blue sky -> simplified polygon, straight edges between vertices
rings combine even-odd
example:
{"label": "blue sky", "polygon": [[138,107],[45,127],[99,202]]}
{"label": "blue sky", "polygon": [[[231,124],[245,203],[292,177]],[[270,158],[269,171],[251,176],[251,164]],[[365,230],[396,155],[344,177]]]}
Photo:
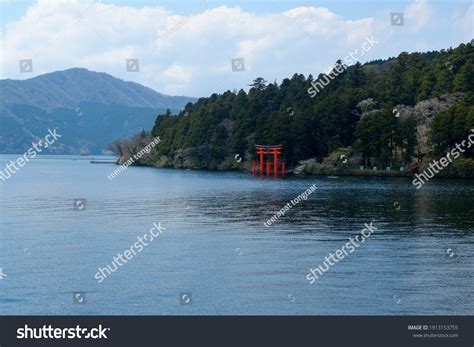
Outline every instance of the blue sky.
{"label": "blue sky", "polygon": [[[335,13],[347,19],[354,19],[371,15],[375,12],[382,12],[388,9],[394,12],[402,10],[406,5],[415,2],[407,0],[393,1],[373,0],[369,1],[347,0],[319,1],[297,0],[277,0],[269,1],[247,0],[231,1],[209,0],[209,7],[218,7],[223,5],[232,6],[238,6],[244,10],[259,13],[283,12],[292,8],[304,6],[323,7],[329,8]],[[202,0],[186,0],[182,1],[172,0],[159,0],[131,1],[125,0],[113,1],[103,0],[99,2],[142,8],[146,6],[163,6],[178,14],[185,15],[190,13],[204,1]],[[2,25],[11,21],[21,18],[26,12],[27,8],[37,1],[0,0],[0,3],[3,9],[1,19]],[[472,1],[445,0],[439,1],[431,1],[432,4],[439,8],[441,12],[449,11],[453,6],[460,5],[467,9]]]}
{"label": "blue sky", "polygon": [[[377,43],[358,58],[361,62],[398,55],[402,51],[426,51],[454,47],[473,38],[473,5],[471,1],[428,1],[424,0],[402,1],[306,1],[302,0],[250,1],[189,0],[185,1],[136,1],[48,0],[32,1],[0,0],[2,33],[1,78],[26,79],[45,73],[75,67],[82,67],[111,74],[117,77],[135,81],[167,94],[201,96],[236,88],[245,88],[254,77],[261,76],[271,81],[289,77],[294,73],[317,74],[328,69],[336,60],[361,47],[368,37],[374,37]],[[390,20],[390,12],[404,13],[404,26],[392,26]],[[19,72],[19,62],[23,59],[32,59],[33,71],[26,73]],[[126,71],[126,59],[138,59],[140,68],[134,72]],[[236,58],[244,59],[245,70],[232,71],[231,61]]]}
{"label": "blue sky", "polygon": [[[345,0],[321,1],[295,0],[277,0],[269,1],[247,0],[232,1],[210,0],[209,6],[216,7],[224,5],[231,6],[238,6],[247,11],[251,11],[257,13],[282,12],[297,7],[303,6],[328,7],[334,12],[348,19],[353,19],[370,15],[375,12],[383,11],[388,8],[391,10],[401,10],[408,4],[414,2],[409,0],[393,1],[373,0],[369,1]],[[131,1],[125,0],[113,1],[103,0],[102,3],[110,3],[118,5],[123,5],[141,8],[147,6],[163,6],[177,13],[184,15],[189,13],[203,1],[201,0],[186,0],[182,1],[170,0],[159,0]],[[2,15],[2,21],[7,22],[18,19],[25,14],[27,8],[37,1],[31,1],[1,0],[0,3],[5,10]],[[464,4],[467,8],[472,1],[455,1],[446,0],[442,1],[432,1],[432,3],[441,8],[449,9],[455,4]]]}

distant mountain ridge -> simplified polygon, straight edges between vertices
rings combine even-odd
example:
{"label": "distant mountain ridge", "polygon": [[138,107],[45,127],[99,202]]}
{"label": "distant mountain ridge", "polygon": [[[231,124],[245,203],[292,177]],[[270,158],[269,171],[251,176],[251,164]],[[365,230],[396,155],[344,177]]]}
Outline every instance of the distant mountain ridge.
{"label": "distant mountain ridge", "polygon": [[1,105],[8,104],[22,104],[27,99],[29,105],[49,110],[60,107],[74,107],[80,102],[92,102],[104,104],[113,104],[136,107],[168,108],[173,109],[181,109],[191,98],[180,96],[168,96],[136,83],[119,79],[105,73],[91,71],[84,68],[74,68],[66,70],[49,73],[25,80],[14,80],[8,79],[0,80],[0,87],[2,94]]}
{"label": "distant mountain ridge", "polygon": [[65,153],[69,154],[84,153],[101,153],[111,141],[119,137],[128,137],[140,130],[150,128],[157,114],[163,113],[168,109],[176,113],[190,102],[195,102],[195,98],[183,96],[169,96],[155,91],[138,83],[122,80],[105,73],[91,71],[83,68],[74,68],[66,70],[49,73],[25,80],[0,79],[0,153],[21,153],[31,146],[31,142],[42,137],[44,132],[49,128],[58,127],[69,136],[63,137],[64,141],[50,148],[50,153]]}

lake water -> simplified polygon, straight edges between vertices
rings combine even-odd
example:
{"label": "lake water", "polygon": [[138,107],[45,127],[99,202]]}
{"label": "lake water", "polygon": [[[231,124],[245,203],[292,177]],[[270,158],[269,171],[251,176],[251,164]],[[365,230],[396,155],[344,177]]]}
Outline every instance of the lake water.
{"label": "lake water", "polygon": [[[57,156],[31,161],[0,186],[0,267],[7,276],[0,280],[0,314],[49,315],[162,315],[336,315],[473,314],[474,181],[434,180],[417,191],[408,179],[370,178],[309,178],[259,179],[247,174],[188,171],[139,167],[132,167],[111,181],[107,177],[117,166],[110,164],[91,164],[86,157]],[[341,247],[371,222],[379,229],[355,251],[333,266],[311,286],[305,277],[310,268],[322,264],[325,256]],[[162,234],[100,284],[94,277],[99,268],[107,266],[116,254],[130,248],[138,237],[148,232],[154,222],[166,228]],[[263,223],[290,201],[313,185],[318,189],[268,228]],[[75,198],[87,198],[82,210],[73,208]],[[1,155],[0,168],[16,156]],[[73,298],[78,292],[82,299],[74,302]]]}

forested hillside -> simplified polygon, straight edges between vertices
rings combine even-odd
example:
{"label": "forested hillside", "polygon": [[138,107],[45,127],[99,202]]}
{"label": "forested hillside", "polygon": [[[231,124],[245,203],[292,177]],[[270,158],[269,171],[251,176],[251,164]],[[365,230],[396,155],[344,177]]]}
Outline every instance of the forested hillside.
{"label": "forested hillside", "polygon": [[100,154],[110,142],[119,137],[131,136],[144,127],[152,127],[157,113],[163,113],[168,108],[178,111],[189,102],[197,99],[181,96],[168,96],[136,83],[122,80],[105,73],[100,73],[81,68],[74,68],[62,71],[57,71],[22,80],[0,79],[0,153],[23,153],[31,147],[31,143],[42,138],[49,129],[58,128],[59,133],[65,136],[61,140],[45,149],[44,153],[65,154]]}
{"label": "forested hillside", "polygon": [[[322,91],[313,98],[307,93],[315,77],[296,74],[278,84],[258,78],[253,82],[248,93],[242,90],[211,95],[185,107],[178,115],[166,114],[157,116],[151,136],[160,136],[161,142],[153,158],[142,164],[180,168],[219,169],[242,168],[242,163],[235,162],[235,155],[240,154],[248,164],[254,157],[254,144],[283,144],[284,155],[289,167],[295,167],[299,161],[312,158],[319,162],[332,153],[347,153],[353,165],[392,167],[405,165],[417,158],[435,156],[450,148],[457,142],[467,138],[470,129],[474,129],[474,47],[470,44],[461,44],[458,48],[424,53],[401,53],[398,57],[350,66],[331,81]],[[464,153],[464,158],[474,158],[474,153],[471,149]]]}

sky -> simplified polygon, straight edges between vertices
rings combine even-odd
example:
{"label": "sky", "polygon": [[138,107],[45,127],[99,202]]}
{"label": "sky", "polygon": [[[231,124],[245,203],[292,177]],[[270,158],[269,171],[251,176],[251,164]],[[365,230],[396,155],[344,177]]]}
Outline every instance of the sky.
{"label": "sky", "polygon": [[[257,77],[262,77],[271,82],[290,77],[295,73],[318,75],[333,66],[336,60],[342,59],[350,54],[362,63],[373,60],[398,56],[402,52],[422,52],[455,47],[474,38],[474,6],[472,1],[433,1],[423,0],[401,1],[319,1],[281,0],[269,1],[169,0],[165,1],[47,0],[30,1],[0,0],[1,12],[0,16],[1,32],[0,78],[27,79],[46,73],[77,67],[110,74],[121,79],[137,82],[164,94],[200,97],[235,89],[248,89],[248,84]],[[20,71],[20,60],[28,60],[28,69]]]}

